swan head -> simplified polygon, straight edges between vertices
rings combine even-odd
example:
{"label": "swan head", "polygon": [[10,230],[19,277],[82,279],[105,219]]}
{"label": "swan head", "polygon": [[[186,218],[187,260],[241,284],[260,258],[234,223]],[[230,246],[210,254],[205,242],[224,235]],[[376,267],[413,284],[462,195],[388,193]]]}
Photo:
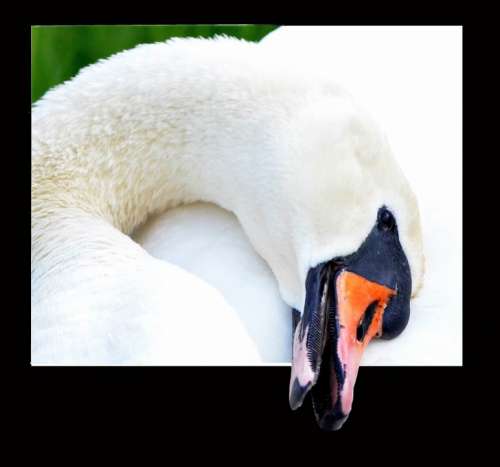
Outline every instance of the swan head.
{"label": "swan head", "polygon": [[272,217],[260,219],[260,232],[267,232],[267,242],[253,238],[277,277],[281,293],[293,310],[293,354],[289,398],[293,410],[301,405],[307,393],[311,392],[314,410],[319,425],[325,430],[335,430],[341,427],[351,411],[354,385],[364,349],[374,337],[392,338],[400,334],[407,325],[410,314],[410,298],[421,287],[424,261],[421,230],[417,201],[394,157],[384,133],[368,114],[348,97],[336,95],[304,107],[286,128],[286,149],[281,151],[287,162],[287,170],[276,181],[272,191],[279,194],[266,205]]}

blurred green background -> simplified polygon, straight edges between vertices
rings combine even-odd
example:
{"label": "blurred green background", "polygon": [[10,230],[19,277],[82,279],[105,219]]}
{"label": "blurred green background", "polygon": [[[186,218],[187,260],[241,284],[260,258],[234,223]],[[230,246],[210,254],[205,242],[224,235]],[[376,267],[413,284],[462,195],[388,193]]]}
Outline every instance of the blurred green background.
{"label": "blurred green background", "polygon": [[272,25],[178,25],[156,26],[40,26],[32,27],[32,54],[31,58],[32,72],[31,88],[32,92],[32,102],[36,101],[50,88],[72,77],[83,67],[109,55],[135,46],[141,43],[149,43],[163,41],[171,37],[211,37],[217,34],[224,34],[253,41],[257,41],[277,27]]}

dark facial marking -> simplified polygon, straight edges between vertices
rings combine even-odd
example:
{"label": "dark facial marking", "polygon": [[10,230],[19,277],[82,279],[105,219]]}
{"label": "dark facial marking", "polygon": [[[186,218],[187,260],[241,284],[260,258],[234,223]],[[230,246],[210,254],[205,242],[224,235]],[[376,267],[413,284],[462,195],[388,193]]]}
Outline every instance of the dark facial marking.
{"label": "dark facial marking", "polygon": [[383,206],[378,211],[376,224],[356,253],[343,258],[346,265],[346,270],[360,275],[369,280],[391,288],[397,291],[397,295],[393,297],[384,312],[381,338],[390,339],[395,337],[403,331],[409,321],[409,301],[411,293],[411,275],[409,265],[399,240],[398,231],[396,220],[387,207]]}
{"label": "dark facial marking", "polygon": [[387,231],[393,231],[395,226],[396,226],[396,222],[394,217],[390,211],[387,208],[383,207],[378,211],[377,225],[380,230]]}

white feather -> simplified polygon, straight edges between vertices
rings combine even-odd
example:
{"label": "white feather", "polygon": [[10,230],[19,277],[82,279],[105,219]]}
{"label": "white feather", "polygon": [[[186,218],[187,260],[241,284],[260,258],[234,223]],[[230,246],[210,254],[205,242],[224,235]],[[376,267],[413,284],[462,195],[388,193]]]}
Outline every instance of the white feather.
{"label": "white feather", "polygon": [[[412,269],[414,292],[421,286],[423,260],[418,210],[414,196],[393,157],[382,131],[361,107],[326,74],[306,73],[270,48],[234,39],[191,39],[141,46],[84,69],[77,77],[48,93],[33,109],[32,268],[32,360],[37,363],[64,362],[159,363],[247,363],[282,359],[284,342],[292,332],[281,333],[274,352],[262,346],[249,320],[243,325],[216,290],[176,266],[153,258],[127,236],[153,213],[195,200],[210,201],[235,213],[256,252],[265,260],[277,281],[282,299],[289,305],[301,310],[304,298],[304,281],[307,270],[318,262],[355,251],[372,227],[378,206],[386,203],[396,214],[401,240]],[[269,305],[278,317],[283,309],[270,294]],[[284,330],[281,317],[272,325]],[[231,361],[220,361],[230,354]]]}

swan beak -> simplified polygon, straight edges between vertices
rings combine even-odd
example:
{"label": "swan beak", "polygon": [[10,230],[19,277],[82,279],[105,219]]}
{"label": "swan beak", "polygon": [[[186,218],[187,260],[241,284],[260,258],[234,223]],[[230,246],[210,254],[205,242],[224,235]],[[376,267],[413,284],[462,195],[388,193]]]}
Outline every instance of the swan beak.
{"label": "swan beak", "polygon": [[337,430],[342,426],[351,411],[354,386],[364,349],[374,336],[381,336],[384,311],[390,300],[397,293],[393,289],[369,280],[358,274],[342,269],[336,272],[329,270],[320,284],[322,291],[318,317],[313,317],[303,330],[299,325],[295,328],[292,371],[290,390],[290,404],[293,410],[300,407],[306,394],[311,388],[314,410],[318,423],[323,430]]}
{"label": "swan beak", "polygon": [[293,357],[289,393],[290,406],[294,410],[301,406],[307,393],[311,391],[314,412],[320,428],[331,431],[339,429],[348,417],[352,407],[354,386],[364,350],[374,337],[390,339],[400,334],[408,323],[410,311],[411,277],[408,261],[400,244],[395,220],[386,208],[382,207],[379,211],[377,222],[364,242],[355,253],[319,264],[308,271],[305,286],[306,291],[303,313],[294,310]]}
{"label": "swan beak", "polygon": [[383,314],[391,298],[396,294],[395,290],[369,280],[357,274],[344,270],[336,276],[336,316],[332,316],[335,320],[334,332],[330,333],[326,343],[328,355],[323,355],[324,360],[318,377],[317,384],[312,391],[312,396],[317,420],[321,428],[328,430],[338,430],[347,419],[352,407],[354,387],[363,352],[373,337],[382,335]]}

